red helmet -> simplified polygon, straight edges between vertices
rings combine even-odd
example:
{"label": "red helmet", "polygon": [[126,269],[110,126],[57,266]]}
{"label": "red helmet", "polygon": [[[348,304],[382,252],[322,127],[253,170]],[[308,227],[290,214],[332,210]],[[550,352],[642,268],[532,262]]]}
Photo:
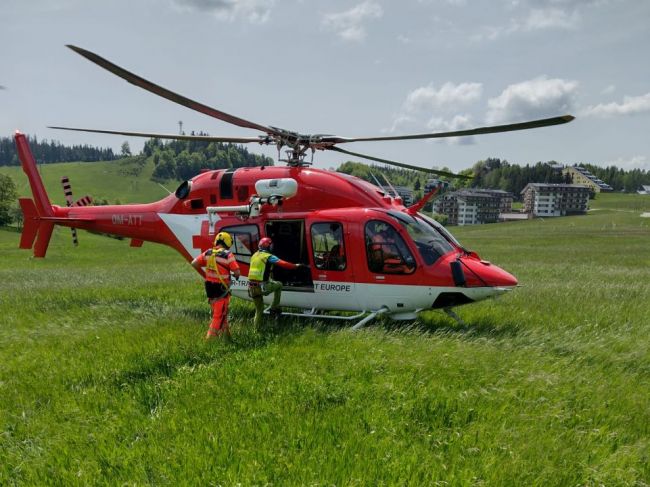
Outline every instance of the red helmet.
{"label": "red helmet", "polygon": [[273,243],[271,238],[267,237],[263,237],[259,242],[258,245],[258,249],[263,250],[270,250]]}

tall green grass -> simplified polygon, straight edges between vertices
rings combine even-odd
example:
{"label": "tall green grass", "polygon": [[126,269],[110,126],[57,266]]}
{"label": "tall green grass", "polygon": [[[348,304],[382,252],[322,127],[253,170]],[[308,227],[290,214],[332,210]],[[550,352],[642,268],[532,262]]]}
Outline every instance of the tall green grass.
{"label": "tall green grass", "polygon": [[[74,198],[77,199],[85,195],[90,195],[96,201],[108,200],[111,204],[117,201],[124,203],[147,203],[161,199],[168,194],[164,188],[150,179],[154,166],[150,158],[142,167],[136,162],[139,158],[130,158],[121,160],[89,163],[79,162],[47,164],[39,165],[39,170],[50,198],[53,204],[65,205],[64,195],[60,180],[62,176],[67,176],[70,180]],[[0,173],[11,176],[16,184],[19,196],[31,196],[28,180],[20,167],[15,166],[9,167],[0,167]],[[167,190],[174,191],[177,185],[176,181],[171,181],[164,184]]]}
{"label": "tall green grass", "polygon": [[171,249],[146,243],[141,249],[127,248],[127,243],[81,232],[79,249],[72,248],[68,229],[57,229],[46,259],[36,260],[17,248],[18,233],[0,230],[0,484],[324,485],[648,485],[650,477],[650,221],[623,207],[601,195],[596,199],[611,206],[584,216],[452,229],[464,245],[516,275],[522,286],[501,299],[457,308],[467,325],[461,326],[437,311],[424,312],[416,323],[397,324],[382,320],[355,334],[339,324],[288,319],[255,333],[251,328],[253,310],[248,303],[232,300],[233,343],[203,342],[209,317],[199,276]]}

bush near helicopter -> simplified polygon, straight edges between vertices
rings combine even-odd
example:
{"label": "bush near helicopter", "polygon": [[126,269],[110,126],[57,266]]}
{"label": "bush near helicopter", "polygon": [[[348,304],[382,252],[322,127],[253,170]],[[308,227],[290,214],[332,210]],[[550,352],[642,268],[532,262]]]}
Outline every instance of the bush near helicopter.
{"label": "bush near helicopter", "polygon": [[[70,49],[128,82],[167,99],[214,118],[263,133],[255,137],[220,137],[200,135],[177,135],[64,127],[49,128],[152,138],[275,145],[279,153],[286,146],[286,166],[250,167],[204,172],[181,184],[174,193],[154,203],[94,207],[72,202],[70,189],[65,190],[69,207],[59,207],[50,203],[25,136],[17,131],[15,139],[22,166],[29,179],[33,197],[19,199],[25,219],[19,248],[34,249],[34,257],[45,257],[54,224],[130,237],[132,247],[140,247],[145,240],[173,247],[188,261],[211,246],[214,235],[221,231],[230,232],[234,241],[232,250],[246,276],[251,256],[264,236],[273,238],[276,254],[281,258],[309,265],[309,269],[290,271],[275,268],[275,278],[285,283],[281,305],[302,310],[299,316],[359,320],[352,328],[359,328],[381,313],[396,319],[413,319],[420,310],[440,308],[459,321],[450,308],[496,296],[513,289],[518,283],[514,276],[467,250],[441,225],[419,212],[435,190],[410,207],[405,207],[400,197],[387,194],[380,188],[360,179],[340,173],[312,168],[305,159],[308,151],[327,150],[445,177],[466,178],[449,172],[424,168],[346,150],[337,146],[345,143],[454,137],[521,130],[568,123],[575,118],[569,115],[519,123],[448,132],[372,137],[346,137],[318,134],[302,134],[245,120],[205,105],[168,90],[126,70],[89,51],[69,45]],[[233,295],[248,300],[246,277],[233,284]],[[329,316],[326,311],[357,312],[352,316]]]}

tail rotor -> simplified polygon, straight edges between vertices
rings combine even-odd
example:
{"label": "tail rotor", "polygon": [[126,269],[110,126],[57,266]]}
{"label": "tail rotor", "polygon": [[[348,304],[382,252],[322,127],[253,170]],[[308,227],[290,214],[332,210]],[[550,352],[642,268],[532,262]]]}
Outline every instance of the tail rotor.
{"label": "tail rotor", "polygon": [[[60,179],[63,187],[66,203],[67,206],[69,207],[73,206],[72,192],[70,182],[68,177],[64,176]],[[76,228],[71,227],[71,231],[73,243],[76,248],[78,245],[78,238]]]}

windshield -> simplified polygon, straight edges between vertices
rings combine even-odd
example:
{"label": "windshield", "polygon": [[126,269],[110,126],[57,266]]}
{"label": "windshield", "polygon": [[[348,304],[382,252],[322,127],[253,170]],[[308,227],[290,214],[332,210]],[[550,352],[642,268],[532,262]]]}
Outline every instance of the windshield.
{"label": "windshield", "polygon": [[404,213],[390,211],[389,214],[397,219],[402,226],[404,227],[415,243],[420,254],[426,264],[431,265],[443,255],[455,249],[438,229],[421,218],[420,216],[414,217]]}
{"label": "windshield", "polygon": [[445,228],[445,227],[435,220],[420,213],[418,213],[418,217],[422,219],[427,223],[432,226],[444,236],[446,240],[450,242],[460,248],[463,248],[459,241],[449,232]]}

